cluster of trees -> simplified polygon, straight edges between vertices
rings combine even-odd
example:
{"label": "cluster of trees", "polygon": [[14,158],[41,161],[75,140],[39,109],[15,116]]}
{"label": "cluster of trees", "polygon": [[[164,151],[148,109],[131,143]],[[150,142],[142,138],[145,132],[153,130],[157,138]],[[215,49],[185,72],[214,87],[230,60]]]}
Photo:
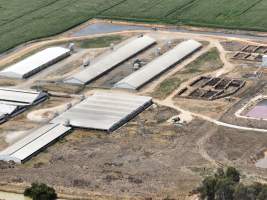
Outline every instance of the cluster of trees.
{"label": "cluster of trees", "polygon": [[201,186],[196,190],[199,192],[201,199],[206,200],[267,200],[267,186],[259,183],[255,183],[250,185],[245,185],[240,182],[240,175],[239,171],[232,167],[228,167],[227,169],[218,169],[216,173],[212,176],[207,177],[203,180]]}
{"label": "cluster of trees", "polygon": [[25,189],[24,193],[24,197],[25,196],[32,198],[32,200],[55,200],[57,199],[57,195],[55,190],[51,187],[47,186],[46,184],[40,183],[32,183],[31,187]]}

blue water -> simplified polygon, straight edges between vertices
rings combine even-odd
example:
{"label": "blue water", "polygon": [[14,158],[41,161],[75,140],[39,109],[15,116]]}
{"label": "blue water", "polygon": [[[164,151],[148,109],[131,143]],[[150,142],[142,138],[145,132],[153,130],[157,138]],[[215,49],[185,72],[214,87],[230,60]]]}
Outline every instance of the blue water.
{"label": "blue water", "polygon": [[[151,29],[153,28],[144,26],[136,25],[127,25],[112,23],[102,22],[98,22],[100,23],[91,24],[84,28],[71,35],[77,37],[81,36],[85,36],[97,34],[110,33],[123,31],[136,30],[153,30]],[[260,36],[245,34],[239,33],[241,34],[229,33],[220,32],[204,31],[200,31],[188,30],[181,28],[169,27],[171,28],[159,28],[159,30],[174,32],[187,33],[197,34],[201,35],[218,36],[248,39],[252,40],[256,40],[267,41],[267,37],[265,36]]]}
{"label": "blue water", "polygon": [[123,25],[108,23],[101,23],[103,22],[99,23],[91,24],[77,32],[71,35],[76,37],[83,36],[98,34],[108,33],[124,31],[133,30],[152,30],[150,29],[152,28],[143,26],[127,25]]}

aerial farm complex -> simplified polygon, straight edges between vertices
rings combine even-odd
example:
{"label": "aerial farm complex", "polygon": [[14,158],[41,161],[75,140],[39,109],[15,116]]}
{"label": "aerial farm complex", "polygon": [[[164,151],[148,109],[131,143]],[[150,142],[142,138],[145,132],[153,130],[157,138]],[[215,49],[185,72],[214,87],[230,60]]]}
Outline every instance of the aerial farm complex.
{"label": "aerial farm complex", "polygon": [[[137,24],[93,20],[66,32],[49,38],[27,43],[0,55],[0,167],[1,181],[0,188],[19,189],[32,182],[40,180],[55,187],[59,191],[65,194],[94,199],[112,199],[111,196],[133,199],[137,197],[141,199],[161,199],[174,196],[180,199],[190,199],[192,195],[191,190],[199,184],[200,180],[217,167],[231,165],[244,170],[245,181],[252,182],[256,180],[266,181],[267,159],[266,155],[267,125],[267,70],[267,38],[260,36],[191,31],[180,31],[172,27]],[[102,32],[95,32],[100,25]]]}

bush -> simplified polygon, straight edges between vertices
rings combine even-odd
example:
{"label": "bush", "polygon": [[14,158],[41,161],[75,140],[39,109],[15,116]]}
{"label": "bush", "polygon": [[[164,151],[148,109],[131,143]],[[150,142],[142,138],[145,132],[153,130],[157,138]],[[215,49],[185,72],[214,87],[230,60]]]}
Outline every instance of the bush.
{"label": "bush", "polygon": [[234,190],[234,186],[235,182],[228,178],[218,179],[216,186],[215,197],[216,200],[233,200]]}
{"label": "bush", "polygon": [[200,191],[201,197],[202,199],[213,200],[215,197],[216,187],[217,183],[217,179],[214,177],[208,177],[204,179],[202,183],[202,187],[199,188],[199,193]]}
{"label": "bush", "polygon": [[255,200],[257,196],[257,194],[261,191],[254,190],[256,189],[252,187],[254,186],[246,186],[242,184],[239,184],[235,189],[234,196],[234,200],[240,200],[238,199],[247,200]]}
{"label": "bush", "polygon": [[231,179],[233,181],[238,183],[240,180],[240,173],[233,167],[229,167],[226,169],[226,173],[225,173],[227,178]]}
{"label": "bush", "polygon": [[259,183],[255,183],[250,185],[243,185],[240,181],[240,175],[239,171],[232,167],[228,167],[226,170],[218,169],[216,173],[212,176],[206,177],[202,182],[201,186],[197,190],[199,193],[201,199],[210,200],[267,200],[267,186]]}
{"label": "bush", "polygon": [[53,200],[57,199],[57,195],[55,191],[52,187],[47,186],[46,184],[40,183],[32,183],[31,187],[25,189],[24,193],[24,197],[25,196],[32,198],[34,200]]}

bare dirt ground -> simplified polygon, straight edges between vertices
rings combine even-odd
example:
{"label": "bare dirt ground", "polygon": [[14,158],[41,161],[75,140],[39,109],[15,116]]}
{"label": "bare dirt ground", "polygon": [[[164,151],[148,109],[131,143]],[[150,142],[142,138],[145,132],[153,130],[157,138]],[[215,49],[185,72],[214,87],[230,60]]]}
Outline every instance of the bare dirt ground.
{"label": "bare dirt ground", "polygon": [[135,60],[139,59],[142,63],[141,67],[142,67],[153,60],[154,59],[158,57],[157,53],[156,55],[157,49],[160,49],[160,54],[164,54],[166,52],[171,48],[178,44],[182,40],[172,40],[172,42],[171,47],[168,47],[167,44],[169,40],[168,38],[162,38],[161,40],[157,40],[157,44],[145,51],[138,54],[114,69],[108,73],[106,75],[91,83],[89,86],[101,88],[101,87],[106,88],[111,88],[115,85],[114,84],[118,82],[132,73],[134,73],[133,64]]}
{"label": "bare dirt ground", "polygon": [[264,81],[255,81],[249,88],[246,92],[246,93],[240,101],[236,102],[232,107],[227,110],[224,115],[221,116],[221,121],[228,122],[232,122],[232,123],[244,126],[244,125],[248,127],[259,128],[267,129],[267,126],[265,122],[264,121],[251,119],[246,118],[242,118],[236,117],[235,113],[244,106],[250,102],[253,98],[259,94],[266,94],[266,82]]}
{"label": "bare dirt ground", "polygon": [[[175,33],[160,31],[147,33],[158,40],[162,46],[166,40],[174,40],[195,39],[199,41],[205,41],[208,45],[191,57],[162,75],[136,93],[141,94],[151,94],[159,84],[167,78],[178,72],[211,48],[216,47],[219,51],[220,59],[223,63],[223,68],[206,73],[213,76],[226,76],[248,80],[248,85],[228,100],[223,99],[214,101],[192,100],[176,98],[178,88],[165,98],[153,100],[159,106],[152,106],[127,124],[111,134],[97,131],[75,130],[55,144],[23,165],[17,165],[12,168],[3,167],[0,171],[1,180],[0,189],[14,183],[20,188],[34,181],[41,181],[52,185],[61,193],[93,199],[163,199],[167,197],[178,200],[193,199],[197,197],[189,197],[189,193],[198,185],[203,177],[211,173],[216,167],[230,165],[237,167],[242,171],[243,182],[259,181],[263,182],[267,180],[266,170],[257,168],[254,165],[256,157],[267,148],[266,144],[267,138],[265,124],[236,119],[234,113],[251,98],[261,92],[267,80],[265,75],[259,80],[242,78],[244,74],[252,70],[253,64],[230,60],[229,53],[237,50],[245,43],[256,43],[240,39],[236,39],[201,35],[189,33]],[[66,104],[74,98],[53,98],[1,126],[0,138],[0,146],[3,148],[20,136],[20,132],[40,126],[46,116],[55,111],[62,112]],[[113,82],[130,73],[131,60],[118,67],[117,71],[110,73],[105,77],[96,81],[96,87],[110,86]],[[46,83],[41,83],[42,88],[58,92],[90,94],[95,90],[90,85],[82,88],[60,84]],[[68,41],[73,38],[61,34],[60,38],[29,45],[0,61],[0,65],[7,63],[33,49],[58,41]],[[52,77],[58,79],[57,74],[61,69],[65,69],[64,74],[72,73],[79,68],[74,60],[59,67],[55,67],[48,72],[44,72],[42,80],[48,80]],[[170,119],[175,116],[179,116],[189,122],[180,126],[170,123]],[[153,50],[137,56],[147,61],[152,60],[153,56],[149,57]],[[20,87],[32,87],[38,79],[36,75],[34,81],[30,80]],[[77,60],[90,53],[96,55],[106,50],[101,48],[98,52],[91,49]],[[123,33],[132,35],[141,33],[139,31]],[[196,77],[192,77],[186,84]],[[123,68],[126,71],[120,72]]]}
{"label": "bare dirt ground", "polygon": [[46,112],[41,112],[45,109],[47,111],[51,111],[52,108],[53,112],[54,112],[58,111],[60,114],[60,110],[68,103],[72,101],[76,102],[78,98],[75,101],[75,98],[51,97],[49,99],[44,102],[40,103],[39,105],[35,106],[11,119],[5,123],[1,124],[0,133],[0,149],[3,150],[3,149],[11,144],[15,143],[15,142],[29,134],[34,129],[38,128],[47,123],[47,119],[43,119],[46,117],[47,118],[50,113]]}
{"label": "bare dirt ground", "polygon": [[24,165],[18,166],[12,169],[0,170],[2,181],[8,181],[20,180],[17,182],[22,182],[43,181],[53,185],[59,185],[69,188],[86,189],[88,193],[92,192],[121,197],[129,196],[142,198],[149,197],[167,197],[167,195],[184,199],[188,194],[188,188],[196,186],[200,178],[199,175],[195,174],[190,168],[204,168],[209,164],[206,160],[202,158],[198,152],[197,142],[205,132],[206,128],[201,120],[195,120],[183,127],[177,127],[165,122],[171,117],[180,113],[172,109],[164,107],[151,107],[128,124],[112,134],[108,135],[102,132],[76,130],[59,142]]}

